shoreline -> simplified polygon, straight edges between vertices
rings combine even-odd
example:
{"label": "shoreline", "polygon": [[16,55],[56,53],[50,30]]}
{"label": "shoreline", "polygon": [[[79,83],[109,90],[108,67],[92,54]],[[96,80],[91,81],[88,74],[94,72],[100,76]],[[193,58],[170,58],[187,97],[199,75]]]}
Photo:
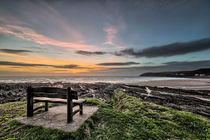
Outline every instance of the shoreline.
{"label": "shoreline", "polygon": [[206,91],[210,90],[210,82],[206,81],[197,80],[197,79],[195,80],[163,80],[151,81],[143,82],[133,83],[140,86],[148,86],[161,87],[178,88],[182,89],[199,90],[208,90]]}
{"label": "shoreline", "polygon": [[98,84],[102,83],[109,84],[127,84],[134,85],[145,86],[162,87],[166,87],[180,89],[200,90],[210,90],[210,79],[209,79],[205,81],[202,79],[188,79],[190,80],[184,79],[172,79],[168,80],[152,80],[148,81],[132,82],[107,82],[102,81],[92,82],[72,82],[61,81],[49,82],[18,82],[20,83],[14,82],[0,82],[0,86],[2,84],[44,84],[42,85],[49,84],[85,84]]}
{"label": "shoreline", "polygon": [[[108,101],[112,98],[113,92],[116,90],[120,90],[126,93],[127,95],[136,97],[160,105],[173,108],[177,110],[181,110],[186,111],[209,118],[210,120],[210,91],[207,87],[205,90],[197,89],[197,90],[185,88],[186,89],[180,89],[165,87],[159,87],[168,85],[172,86],[179,85],[185,86],[194,85],[204,86],[205,85],[209,86],[210,83],[206,82],[194,81],[188,81],[190,80],[180,82],[179,80],[174,81],[169,80],[167,81],[160,81],[140,82],[133,84],[127,83],[129,84],[121,83],[101,83],[103,82],[97,83],[63,83],[59,82],[55,83],[0,83],[0,104],[13,101],[24,100],[26,96],[26,88],[30,85],[34,87],[38,87],[43,86],[65,88],[70,87],[74,90],[78,92],[79,98],[96,98],[101,100]],[[147,88],[151,91],[148,94]]]}

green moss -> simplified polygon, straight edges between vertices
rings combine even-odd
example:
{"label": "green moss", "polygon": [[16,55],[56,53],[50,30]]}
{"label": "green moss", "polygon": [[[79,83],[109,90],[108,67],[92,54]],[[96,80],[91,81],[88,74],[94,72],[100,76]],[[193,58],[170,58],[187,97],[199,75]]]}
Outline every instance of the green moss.
{"label": "green moss", "polygon": [[94,106],[107,107],[111,107],[111,105],[104,102],[104,101],[93,98],[86,98],[86,103],[85,104],[90,106]]}
{"label": "green moss", "polygon": [[190,113],[178,111],[168,108],[164,107],[148,102],[142,100],[134,97],[128,96],[124,93],[120,91],[115,91],[113,97],[109,103],[106,103],[100,100],[89,98],[88,97],[86,105],[95,105],[99,106],[99,110],[80,127],[77,131],[69,133],[60,130],[52,129],[48,129],[38,126],[25,125],[16,121],[11,121],[14,117],[25,115],[25,102],[17,102],[4,104],[0,105],[1,112],[3,112],[3,116],[1,118],[1,124],[0,133],[1,139],[35,139],[39,140],[52,139],[56,140],[63,139],[74,139],[78,140],[85,139],[103,139],[107,140],[114,139],[112,140],[121,139],[210,139],[209,135],[210,121]]}

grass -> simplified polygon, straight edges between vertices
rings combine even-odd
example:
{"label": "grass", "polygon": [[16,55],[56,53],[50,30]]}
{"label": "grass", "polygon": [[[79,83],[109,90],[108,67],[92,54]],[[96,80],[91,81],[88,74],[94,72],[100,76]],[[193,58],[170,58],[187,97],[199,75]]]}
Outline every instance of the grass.
{"label": "grass", "polygon": [[115,91],[114,95],[110,102],[108,103],[95,99],[87,99],[87,105],[98,105],[100,109],[80,127],[77,131],[70,133],[59,130],[53,129],[47,129],[40,126],[25,125],[12,119],[18,116],[24,116],[25,112],[24,110],[26,106],[24,101],[20,102],[15,102],[3,104],[0,105],[0,111],[1,115],[0,122],[1,123],[0,134],[1,139],[29,139],[46,140],[51,139],[55,140],[64,139],[79,139],[77,140],[86,139],[103,139],[107,140],[114,139],[112,140],[125,139],[205,139],[210,139],[210,123],[207,119],[194,115],[190,113],[178,111],[168,108],[164,107],[148,102],[142,100],[134,97],[128,96],[124,93],[120,91]]}

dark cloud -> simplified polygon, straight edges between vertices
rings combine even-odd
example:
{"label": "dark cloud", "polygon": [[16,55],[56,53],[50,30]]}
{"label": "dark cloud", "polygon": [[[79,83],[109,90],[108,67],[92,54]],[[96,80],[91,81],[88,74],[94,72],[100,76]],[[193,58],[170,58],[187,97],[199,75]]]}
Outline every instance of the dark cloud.
{"label": "dark cloud", "polygon": [[93,52],[80,50],[75,52],[77,53],[77,54],[89,56],[92,55],[103,55],[108,53],[106,52],[99,51]]}
{"label": "dark cloud", "polygon": [[171,67],[177,67],[181,68],[192,67],[190,68],[194,67],[192,68],[206,67],[210,67],[210,60],[204,60],[200,61],[175,61],[163,63],[165,65]]}
{"label": "dark cloud", "polygon": [[18,67],[24,67],[22,66],[27,67],[48,67],[61,68],[68,69],[79,68],[83,68],[85,67],[80,67],[77,65],[72,64],[68,65],[54,65],[40,64],[25,63],[19,62],[14,62],[4,61],[0,61],[0,65],[4,65]]}
{"label": "dark cloud", "polygon": [[138,76],[143,73],[148,72],[157,72],[182,71],[187,71],[194,70],[202,68],[210,68],[210,60],[202,60],[200,61],[180,61],[168,62],[160,65],[154,66],[156,65],[150,66],[132,66],[112,68],[107,68],[102,70],[94,71],[95,72],[91,74],[93,75],[98,75],[111,76],[109,75],[116,76]]}
{"label": "dark cloud", "polygon": [[141,63],[131,62],[113,62],[111,63],[100,63],[96,65],[109,66],[121,66],[132,65],[136,65]]}
{"label": "dark cloud", "polygon": [[59,68],[63,68],[67,69],[78,68],[78,65],[75,65],[71,64],[73,65],[68,65],[58,66],[54,66],[52,67]]}
{"label": "dark cloud", "polygon": [[166,45],[154,47],[146,48],[142,50],[138,51],[136,51],[132,49],[126,49],[115,53],[116,56],[125,56],[125,55],[137,57],[150,57],[148,58],[155,57],[167,57],[177,55],[181,55],[189,53],[197,52],[205,50],[210,49],[210,38],[204,38],[206,39],[202,39],[194,41],[182,43],[174,43]]}
{"label": "dark cloud", "polygon": [[15,54],[20,54],[32,52],[33,51],[27,50],[23,50],[9,49],[0,49],[0,52],[10,53]]}
{"label": "dark cloud", "polygon": [[15,66],[35,66],[33,67],[40,66],[52,66],[52,65],[38,64],[25,63],[17,62],[1,61],[0,60],[0,65],[4,65]]}
{"label": "dark cloud", "polygon": [[175,61],[163,63],[162,65],[154,66],[145,66],[131,67],[115,68],[109,68],[109,70],[121,70],[133,72],[136,71],[137,73],[140,72],[138,73],[145,72],[153,72],[170,71],[187,70],[193,70],[201,68],[210,68],[210,60],[203,60],[199,61]]}
{"label": "dark cloud", "polygon": [[146,64],[155,64],[152,62],[145,62],[147,63],[143,63]]}
{"label": "dark cloud", "polygon": [[158,46],[154,47],[146,48],[142,50],[137,51],[131,48],[130,49],[126,49],[116,52],[111,52],[95,51],[97,52],[84,51],[80,50],[75,53],[88,56],[98,55],[111,54],[117,56],[127,56],[142,57],[146,57],[150,58],[155,57],[166,57],[178,55],[183,55],[189,53],[197,52],[206,50],[210,49],[210,38],[206,38],[202,39],[188,42],[179,42],[166,45]]}

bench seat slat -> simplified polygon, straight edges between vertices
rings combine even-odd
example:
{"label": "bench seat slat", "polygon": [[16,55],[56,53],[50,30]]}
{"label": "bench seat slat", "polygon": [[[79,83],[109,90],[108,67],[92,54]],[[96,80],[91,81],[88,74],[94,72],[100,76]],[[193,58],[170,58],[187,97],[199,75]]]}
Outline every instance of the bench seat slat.
{"label": "bench seat slat", "polygon": [[[54,98],[40,97],[34,97],[34,101],[36,102],[37,101],[43,102],[47,101],[48,102],[63,103],[67,103],[67,99]],[[72,100],[73,104],[77,104],[75,105],[79,104],[78,105],[83,103],[87,100],[83,99],[73,100],[75,99]]]}
{"label": "bench seat slat", "polygon": [[67,89],[52,87],[41,87],[37,88],[31,88],[32,92],[40,92],[51,93],[55,92],[53,93],[62,93],[66,94],[67,93]]}
{"label": "bench seat slat", "polygon": [[41,97],[54,98],[58,98],[67,99],[67,94],[65,93],[66,94],[62,93],[48,92],[49,93],[41,92],[34,92],[33,96],[36,97]]}
{"label": "bench seat slat", "polygon": [[[54,98],[58,98],[67,99],[67,93],[58,93],[51,91],[53,92],[48,92],[46,93],[42,91],[38,91],[40,92],[33,92],[33,97],[41,97]],[[77,92],[73,91],[71,91],[72,100],[73,99],[78,99]]]}

